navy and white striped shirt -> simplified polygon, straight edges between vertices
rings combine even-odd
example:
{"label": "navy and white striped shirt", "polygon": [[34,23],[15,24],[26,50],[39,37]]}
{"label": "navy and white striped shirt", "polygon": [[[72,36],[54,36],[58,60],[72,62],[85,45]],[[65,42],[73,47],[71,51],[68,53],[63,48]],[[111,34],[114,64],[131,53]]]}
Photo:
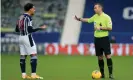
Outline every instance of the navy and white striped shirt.
{"label": "navy and white striped shirt", "polygon": [[35,32],[39,30],[43,30],[40,28],[33,29],[32,24],[32,20],[31,16],[30,16],[26,13],[20,16],[18,21],[17,22],[16,28],[15,31],[20,33],[20,35],[27,35],[33,33],[31,32]]}

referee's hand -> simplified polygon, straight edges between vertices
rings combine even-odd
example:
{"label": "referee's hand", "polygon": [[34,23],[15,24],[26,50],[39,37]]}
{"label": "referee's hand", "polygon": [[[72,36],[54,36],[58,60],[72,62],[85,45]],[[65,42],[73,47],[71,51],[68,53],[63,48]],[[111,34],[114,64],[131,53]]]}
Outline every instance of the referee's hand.
{"label": "referee's hand", "polygon": [[95,29],[96,30],[101,30],[101,27],[99,26],[100,27],[96,26]]}
{"label": "referee's hand", "polygon": [[75,15],[74,19],[75,17],[75,20],[80,21],[82,19],[80,18]]}

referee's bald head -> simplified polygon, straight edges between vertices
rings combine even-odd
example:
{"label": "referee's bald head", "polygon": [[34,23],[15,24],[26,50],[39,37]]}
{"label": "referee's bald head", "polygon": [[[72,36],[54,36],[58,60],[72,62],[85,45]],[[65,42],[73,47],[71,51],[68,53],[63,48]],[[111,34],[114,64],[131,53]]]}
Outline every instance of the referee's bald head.
{"label": "referee's bald head", "polygon": [[103,9],[103,4],[99,3],[95,3],[94,6],[97,5]]}
{"label": "referee's bald head", "polygon": [[96,14],[98,14],[103,11],[103,5],[100,3],[95,3],[94,6],[94,10]]}

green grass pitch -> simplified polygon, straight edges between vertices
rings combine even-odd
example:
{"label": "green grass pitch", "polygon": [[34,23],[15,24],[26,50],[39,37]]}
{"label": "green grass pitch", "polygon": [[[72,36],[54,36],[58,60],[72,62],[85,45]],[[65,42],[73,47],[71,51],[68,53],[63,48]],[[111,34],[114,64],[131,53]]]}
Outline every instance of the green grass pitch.
{"label": "green grass pitch", "polygon": [[[91,72],[94,70],[98,69],[97,58],[94,56],[65,56],[61,55],[55,56],[49,56],[39,55],[38,58],[38,63],[37,74],[41,75],[40,76],[44,77],[44,80],[92,80],[91,77]],[[19,55],[1,55],[1,60],[2,58],[1,65],[1,74],[2,72],[1,80],[22,80],[21,78],[21,74],[19,64]],[[133,56],[129,56],[123,57],[115,56],[113,57],[112,57],[114,64],[114,72],[115,80],[133,80]],[[27,70],[26,70],[29,75],[30,75],[30,69],[31,71],[30,64],[30,57],[28,57],[27,60]],[[109,80],[108,77],[108,69],[106,64],[105,65],[105,69],[106,79],[103,80]],[[106,59],[105,62],[106,63]]]}

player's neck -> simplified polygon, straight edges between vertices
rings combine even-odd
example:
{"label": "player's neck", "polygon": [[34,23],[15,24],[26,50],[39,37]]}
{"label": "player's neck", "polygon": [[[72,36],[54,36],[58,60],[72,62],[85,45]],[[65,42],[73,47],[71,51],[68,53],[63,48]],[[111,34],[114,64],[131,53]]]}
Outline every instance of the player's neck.
{"label": "player's neck", "polygon": [[32,15],[28,12],[25,12],[26,15],[27,13],[30,17]]}

